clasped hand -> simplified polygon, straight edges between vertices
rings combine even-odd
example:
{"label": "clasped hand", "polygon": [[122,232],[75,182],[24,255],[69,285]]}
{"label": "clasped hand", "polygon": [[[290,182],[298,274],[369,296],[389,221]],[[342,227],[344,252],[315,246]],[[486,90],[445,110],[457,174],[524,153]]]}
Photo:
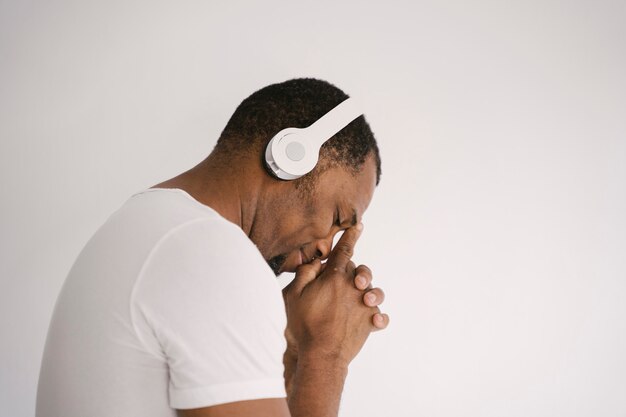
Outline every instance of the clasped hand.
{"label": "clasped hand", "polygon": [[389,316],[381,312],[378,306],[384,301],[385,293],[379,288],[372,288],[372,271],[365,265],[356,266],[351,260],[356,242],[362,231],[362,224],[346,230],[323,265],[319,259],[298,268],[294,279],[283,291],[287,315],[287,327],[285,333],[288,347],[285,356],[285,374],[287,385],[296,362],[303,358],[317,360],[331,361],[339,366],[347,366],[358,353],[371,332],[386,328],[389,322]]}

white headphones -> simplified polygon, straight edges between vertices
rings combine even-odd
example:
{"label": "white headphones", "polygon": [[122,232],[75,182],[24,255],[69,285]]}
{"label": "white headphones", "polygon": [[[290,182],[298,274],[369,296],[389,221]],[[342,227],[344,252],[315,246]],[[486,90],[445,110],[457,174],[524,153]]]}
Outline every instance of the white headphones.
{"label": "white headphones", "polygon": [[363,113],[357,109],[353,99],[348,98],[327,113],[307,128],[287,128],[280,131],[271,139],[266,148],[265,159],[269,171],[279,178],[285,180],[294,180],[312,171],[318,162],[320,149],[323,144],[342,129]]}

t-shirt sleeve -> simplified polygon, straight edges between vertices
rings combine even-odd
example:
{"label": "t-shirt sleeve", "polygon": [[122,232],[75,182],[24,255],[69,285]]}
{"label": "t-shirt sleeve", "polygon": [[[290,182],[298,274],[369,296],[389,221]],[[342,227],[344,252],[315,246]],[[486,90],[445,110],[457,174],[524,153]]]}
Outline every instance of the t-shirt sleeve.
{"label": "t-shirt sleeve", "polygon": [[152,354],[166,362],[169,370],[169,403],[172,408],[181,409],[197,408],[236,401],[285,397],[282,360],[286,345],[284,334],[286,318],[280,287],[273,273],[256,247],[237,226],[219,219],[199,219],[177,227],[164,236],[154,248],[136,282],[131,302],[134,329],[144,347]]}

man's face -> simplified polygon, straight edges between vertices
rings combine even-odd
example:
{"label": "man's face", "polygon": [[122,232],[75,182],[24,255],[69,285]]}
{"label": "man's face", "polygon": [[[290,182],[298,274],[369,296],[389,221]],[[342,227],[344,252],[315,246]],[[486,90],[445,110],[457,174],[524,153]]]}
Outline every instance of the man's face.
{"label": "man's face", "polygon": [[282,272],[293,272],[300,264],[309,262],[315,258],[325,259],[329,255],[334,237],[338,232],[359,223],[371,200],[376,184],[376,167],[374,159],[371,154],[356,175],[341,167],[328,168],[320,174],[316,180],[312,191],[307,195],[296,189],[293,183],[282,183],[276,195],[264,207],[265,216],[260,216],[253,229],[250,236],[277,275]]}

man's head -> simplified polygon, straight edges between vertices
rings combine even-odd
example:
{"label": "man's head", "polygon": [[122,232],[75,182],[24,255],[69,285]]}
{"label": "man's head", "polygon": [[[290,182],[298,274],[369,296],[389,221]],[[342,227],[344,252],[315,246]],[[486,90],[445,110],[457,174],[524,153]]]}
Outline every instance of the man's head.
{"label": "man's head", "polygon": [[313,79],[296,79],[268,86],[252,94],[240,104],[228,122],[219,139],[213,154],[227,164],[236,161],[252,161],[256,166],[261,165],[268,180],[258,196],[254,221],[249,234],[275,272],[292,271],[301,263],[328,256],[333,236],[339,231],[360,220],[372,197],[374,189],[380,179],[381,168],[379,152],[374,136],[364,117],[360,116],[326,142],[321,148],[319,162],[312,172],[294,181],[284,181],[273,178],[265,169],[263,158],[265,148],[270,139],[278,132],[287,127],[307,127],[347,98],[346,94],[336,87],[324,81]]}

